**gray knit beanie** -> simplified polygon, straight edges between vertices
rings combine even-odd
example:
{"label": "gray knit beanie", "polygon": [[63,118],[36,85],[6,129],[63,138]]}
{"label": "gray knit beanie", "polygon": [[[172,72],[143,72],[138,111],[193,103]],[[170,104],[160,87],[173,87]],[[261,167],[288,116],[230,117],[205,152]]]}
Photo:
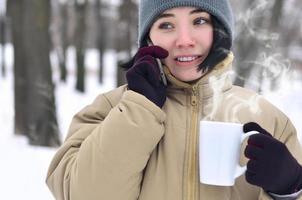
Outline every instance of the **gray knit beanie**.
{"label": "gray knit beanie", "polygon": [[166,10],[171,8],[178,7],[186,6],[191,7],[197,7],[207,12],[213,16],[217,18],[224,27],[228,34],[232,44],[233,36],[233,17],[231,8],[229,0],[140,0],[139,7],[139,24],[138,31],[139,29],[138,38],[138,43],[141,48],[143,41],[146,37],[146,35],[149,31],[152,25],[160,14]]}

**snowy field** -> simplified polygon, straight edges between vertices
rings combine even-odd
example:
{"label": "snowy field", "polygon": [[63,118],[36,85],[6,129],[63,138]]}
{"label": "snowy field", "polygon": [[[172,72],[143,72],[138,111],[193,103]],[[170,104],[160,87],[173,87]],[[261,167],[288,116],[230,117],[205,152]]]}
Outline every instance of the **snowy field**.
{"label": "snowy field", "polygon": [[[45,184],[45,178],[50,161],[57,149],[28,146],[26,138],[14,136],[13,131],[13,76],[12,78],[11,67],[8,76],[4,79],[0,78],[0,157],[1,161],[0,166],[0,200],[54,200],[51,194],[48,190]],[[91,102],[99,93],[107,91],[115,87],[113,78],[115,75],[115,56],[114,52],[107,52],[105,56],[105,79],[103,85],[97,84],[97,78],[94,73],[98,64],[95,60],[97,60],[97,55],[94,51],[90,51],[86,60],[88,68],[87,93],[81,94],[74,91],[75,80],[70,75],[66,84],[59,83],[58,78],[57,69],[54,69],[54,81],[56,84],[56,101],[59,126],[62,133],[61,137],[64,138],[73,115],[83,107]],[[301,79],[301,75],[297,75],[286,81],[283,85],[283,90],[276,93],[268,93],[264,95],[289,116],[298,129],[298,133],[302,133],[302,94]],[[72,59],[69,59],[67,64],[70,71],[74,72]],[[73,58],[74,54],[72,49],[69,50],[69,58]],[[11,54],[11,48],[7,48],[8,54]],[[56,65],[56,61],[53,57],[52,62]],[[11,57],[8,64],[11,65]]]}

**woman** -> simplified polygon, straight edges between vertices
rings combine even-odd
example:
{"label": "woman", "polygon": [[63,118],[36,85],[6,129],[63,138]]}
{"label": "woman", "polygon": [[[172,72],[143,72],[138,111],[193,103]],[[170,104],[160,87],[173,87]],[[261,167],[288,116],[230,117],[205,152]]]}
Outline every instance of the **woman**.
{"label": "woman", "polygon": [[[55,156],[50,166],[46,182],[56,199],[67,200],[99,199],[114,200],[152,200],[171,200],[228,199],[233,200],[278,199],[297,199],[302,189],[302,152],[294,127],[287,117],[265,100],[253,92],[232,85],[229,74],[233,56],[230,50],[233,36],[233,22],[231,10],[227,0],[214,1],[210,0],[141,0],[139,11],[139,50],[132,60],[126,66],[128,84],[101,95],[90,105],[85,108],[74,117],[66,140]],[[199,122],[204,119],[218,121],[243,123],[245,132],[255,130],[261,133],[249,137],[245,152],[247,167],[246,173],[237,179],[234,186],[224,187],[203,184],[199,182],[197,141],[198,143]],[[156,59],[161,59],[168,82],[167,87],[162,80]]]}

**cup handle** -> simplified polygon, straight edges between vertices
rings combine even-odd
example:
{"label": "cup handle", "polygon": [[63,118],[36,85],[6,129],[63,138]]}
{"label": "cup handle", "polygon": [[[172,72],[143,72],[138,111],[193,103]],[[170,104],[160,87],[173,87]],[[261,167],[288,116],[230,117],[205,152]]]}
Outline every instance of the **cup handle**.
{"label": "cup handle", "polygon": [[[241,175],[246,171],[247,167],[245,166],[241,166],[240,167],[239,162],[236,167],[235,178],[239,177]],[[248,137],[255,134],[259,134],[259,132],[255,131],[252,131],[248,132],[242,135],[241,139],[241,143]]]}

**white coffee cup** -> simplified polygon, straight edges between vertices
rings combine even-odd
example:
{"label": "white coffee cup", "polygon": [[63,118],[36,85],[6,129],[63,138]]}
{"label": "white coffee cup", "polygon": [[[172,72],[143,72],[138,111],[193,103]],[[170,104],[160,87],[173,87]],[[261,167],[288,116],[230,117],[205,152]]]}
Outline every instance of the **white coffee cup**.
{"label": "white coffee cup", "polygon": [[200,182],[205,184],[221,186],[230,186],[234,185],[236,178],[243,174],[246,170],[246,166],[239,166],[240,153],[241,145],[244,140],[251,135],[259,133],[255,131],[253,131],[246,133],[243,132],[243,125],[236,123],[221,122],[211,121],[201,121],[200,124],[199,149],[199,162],[200,178]]}

